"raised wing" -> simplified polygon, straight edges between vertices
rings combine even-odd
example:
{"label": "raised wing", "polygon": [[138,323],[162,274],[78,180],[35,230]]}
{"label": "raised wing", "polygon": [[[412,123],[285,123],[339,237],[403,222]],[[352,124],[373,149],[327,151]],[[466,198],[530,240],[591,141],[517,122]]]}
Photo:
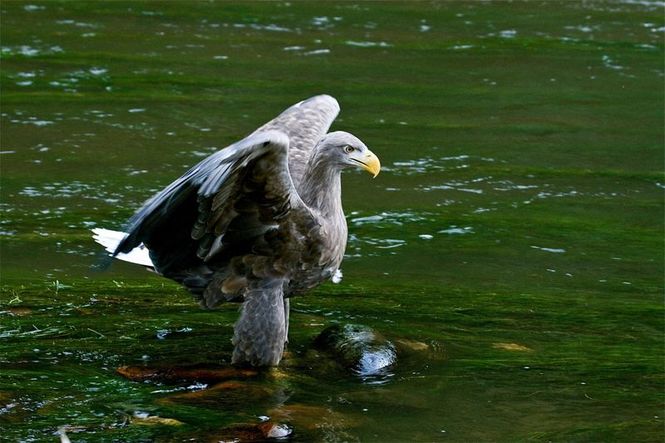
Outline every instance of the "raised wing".
{"label": "raised wing", "polygon": [[294,188],[289,172],[287,159],[290,139],[279,131],[265,131],[256,133],[206,158],[147,202],[130,220],[128,233],[113,253],[126,253],[143,242],[150,251],[150,257],[159,273],[185,284],[194,293],[201,293],[212,277],[213,271],[206,266],[214,260],[216,266],[252,249],[255,240],[276,226],[296,207],[301,215],[309,213]]}
{"label": "raised wing", "polygon": [[328,95],[318,95],[300,102],[288,108],[275,118],[258,129],[254,134],[267,130],[277,130],[286,134],[290,140],[289,155],[289,168],[294,184],[298,188],[312,150],[316,144],[327,132],[340,110],[337,100]]}

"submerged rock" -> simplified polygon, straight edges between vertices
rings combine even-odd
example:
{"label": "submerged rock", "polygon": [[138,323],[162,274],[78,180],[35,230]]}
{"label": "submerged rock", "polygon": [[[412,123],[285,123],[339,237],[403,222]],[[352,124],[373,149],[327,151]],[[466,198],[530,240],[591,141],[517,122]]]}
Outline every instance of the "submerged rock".
{"label": "submerged rock", "polygon": [[255,442],[275,440],[279,441],[287,438],[291,435],[293,431],[288,425],[270,422],[255,424],[237,424],[224,429],[216,434],[210,441],[219,442]]}
{"label": "submerged rock", "polygon": [[273,384],[260,381],[236,380],[228,380],[204,389],[173,394],[158,400],[158,403],[163,404],[177,403],[184,404],[203,405],[203,404],[231,410],[245,409],[251,405],[264,405],[269,406],[283,400],[285,395],[280,387]]}
{"label": "submerged rock", "polygon": [[351,324],[342,325],[336,324],[325,329],[315,340],[315,347],[334,355],[339,362],[346,368],[350,369],[360,376],[367,376],[381,374],[396,361],[396,355],[395,346],[389,341],[365,325]]}
{"label": "submerged rock", "polygon": [[329,405],[324,406],[311,404],[297,403],[291,404],[282,404],[268,411],[269,418],[278,422],[292,425],[294,429],[313,431],[324,428],[329,429],[334,429],[340,432],[345,429],[357,426],[361,421],[359,417],[347,414],[337,411]]}
{"label": "submerged rock", "polygon": [[530,352],[534,350],[524,345],[523,345],[515,343],[493,343],[492,347],[496,349],[507,350],[505,351],[522,352]]}
{"label": "submerged rock", "polygon": [[176,419],[150,415],[146,413],[135,412],[133,416],[130,420],[131,423],[135,425],[142,425],[153,426],[157,425],[176,426],[180,426],[184,423]]}
{"label": "submerged rock", "polygon": [[6,313],[12,316],[24,316],[29,315],[33,313],[32,309],[28,307],[18,306],[14,306],[16,307],[9,307],[4,311],[0,311],[0,315]]}
{"label": "submerged rock", "polygon": [[400,338],[396,340],[396,344],[399,350],[406,350],[415,352],[430,351],[430,345],[426,343],[408,339]]}
{"label": "submerged rock", "polygon": [[132,366],[123,366],[116,369],[116,372],[126,378],[135,381],[142,381],[153,380],[159,382],[167,382],[195,381],[213,383],[217,383],[225,380],[241,378],[242,379],[255,377],[258,373],[258,370],[248,369],[243,369],[232,367],[213,368],[201,367],[156,367]]}

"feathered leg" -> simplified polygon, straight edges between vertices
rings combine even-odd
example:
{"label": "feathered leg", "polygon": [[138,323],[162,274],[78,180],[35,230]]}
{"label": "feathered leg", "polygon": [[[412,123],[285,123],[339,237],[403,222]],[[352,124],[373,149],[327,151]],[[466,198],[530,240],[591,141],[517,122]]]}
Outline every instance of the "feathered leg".
{"label": "feathered leg", "polygon": [[234,327],[233,343],[235,347],[233,353],[232,364],[248,363],[254,366],[273,366],[279,363],[283,353],[286,336],[286,322],[282,280],[263,280],[249,289],[245,295],[245,300],[242,305],[240,316]]}
{"label": "feathered leg", "polygon": [[288,336],[289,334],[289,329],[290,307],[290,299],[288,298],[284,298],[284,305],[285,327],[285,345],[288,344],[289,340]]}

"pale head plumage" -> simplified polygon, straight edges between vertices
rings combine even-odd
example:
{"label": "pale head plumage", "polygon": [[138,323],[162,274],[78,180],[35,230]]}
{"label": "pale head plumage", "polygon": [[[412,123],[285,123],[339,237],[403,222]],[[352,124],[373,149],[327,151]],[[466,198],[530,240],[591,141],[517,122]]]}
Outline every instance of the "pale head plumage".
{"label": "pale head plumage", "polygon": [[342,169],[350,167],[359,167],[366,170],[376,177],[380,170],[380,163],[378,159],[361,140],[348,132],[340,131],[335,131],[327,134],[319,141],[315,149],[315,154],[319,161],[324,160],[330,168],[335,168]]}

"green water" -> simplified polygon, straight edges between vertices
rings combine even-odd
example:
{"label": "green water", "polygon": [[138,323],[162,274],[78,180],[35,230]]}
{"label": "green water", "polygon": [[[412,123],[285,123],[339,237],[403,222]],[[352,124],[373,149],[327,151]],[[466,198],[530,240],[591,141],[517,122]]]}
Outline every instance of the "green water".
{"label": "green water", "polygon": [[[293,441],[663,441],[663,345],[663,138],[663,3],[658,1],[369,3],[61,2],[1,2],[1,150],[0,436],[8,441],[55,441],[62,426],[73,441],[214,441],[233,438],[237,424],[258,424],[265,416],[291,427]],[[375,180],[356,172],[344,176],[344,198],[351,236],[341,285],[328,284],[293,302],[290,353],[281,369],[243,381],[237,389],[216,389],[191,380],[175,383],[129,381],[114,372],[119,366],[176,367],[192,365],[223,367],[229,363],[236,305],[202,312],[182,288],[130,264],[117,263],[99,272],[100,249],[90,238],[91,227],[118,229],[142,202],[202,157],[242,137],[294,102],[324,91],[338,98],[343,111],[333,127],[357,134],[382,160],[384,171]],[[364,323],[392,340],[412,342],[387,374],[366,380],[335,368],[312,353],[312,340],[327,324]],[[149,425],[134,417],[138,413],[178,420]]]}

